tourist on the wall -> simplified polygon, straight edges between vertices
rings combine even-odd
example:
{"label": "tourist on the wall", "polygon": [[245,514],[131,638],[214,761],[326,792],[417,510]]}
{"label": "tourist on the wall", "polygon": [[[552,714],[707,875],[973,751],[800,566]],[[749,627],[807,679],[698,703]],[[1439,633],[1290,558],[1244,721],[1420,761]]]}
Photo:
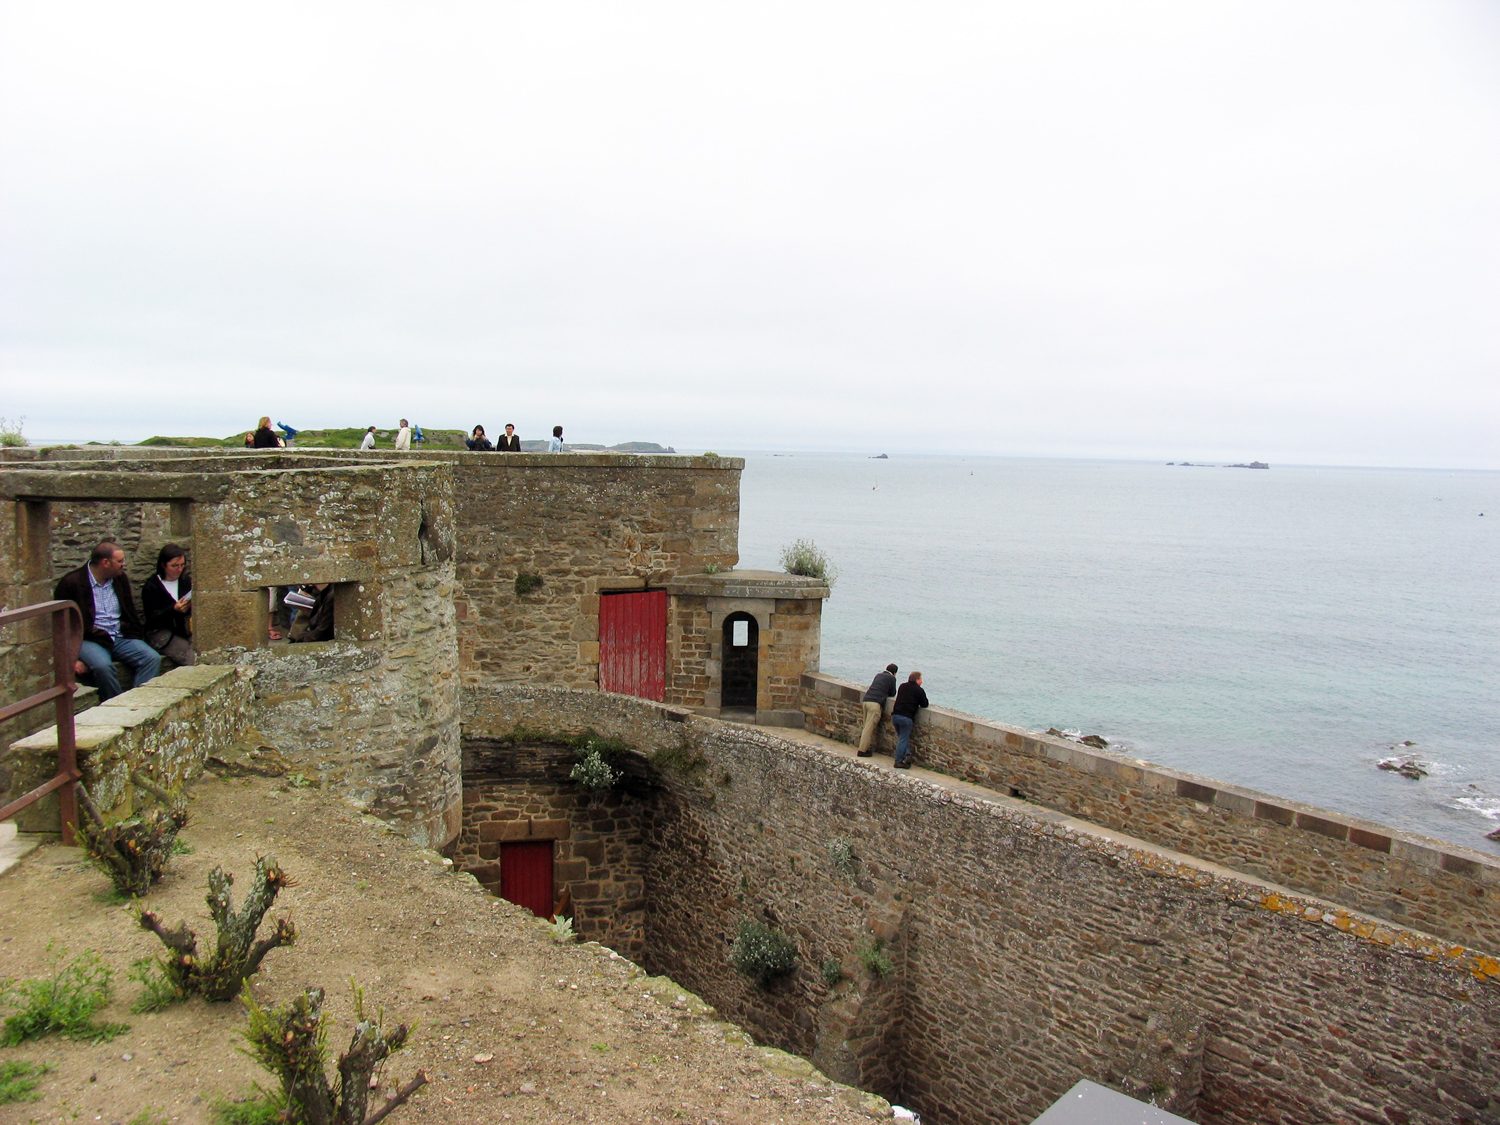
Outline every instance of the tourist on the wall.
{"label": "tourist on the wall", "polygon": [[516,452],[521,452],[520,438],[515,432],[514,424],[506,424],[504,434],[499,440],[497,447],[499,451]]}
{"label": "tourist on the wall", "polygon": [[365,451],[374,450],[376,443],[376,427],[372,425],[368,427],[359,447],[360,451]]}
{"label": "tourist on the wall", "polygon": [[407,419],[401,418],[394,446],[397,451],[411,451],[412,431]]}
{"label": "tourist on the wall", "polygon": [[155,573],[142,586],[141,597],[146,642],[157,652],[168,657],[181,667],[195,664],[189,625],[192,595],[191,577],[186,571],[186,559],[184,550],[176,543],[167,543],[159,552]]}
{"label": "tourist on the wall", "polygon": [[253,448],[259,449],[264,448],[280,448],[283,444],[281,439],[271,427],[271,420],[269,416],[262,416],[253,435]]}
{"label": "tourist on the wall", "polygon": [[116,659],[133,669],[135,686],[141,686],[156,676],[160,669],[160,655],[144,641],[142,625],[125,571],[125,552],[113,541],[104,540],[95,547],[88,563],[64,575],[55,586],[54,599],[74,601],[83,619],[83,642],[74,668],[77,675],[91,674],[101,702],[120,694],[122,689],[112,664]]}
{"label": "tourist on the wall", "polygon": [[563,428],[560,424],[553,427],[553,432],[548,444],[548,452],[557,453],[564,451],[563,434]]}
{"label": "tourist on the wall", "polygon": [[486,436],[483,425],[476,425],[471,434],[465,441],[467,448],[472,451],[493,451],[493,446]]}
{"label": "tourist on the wall", "polygon": [[922,673],[911,672],[907,681],[901,685],[897,692],[892,717],[898,738],[895,754],[895,768],[910,768],[911,756],[910,741],[918,710],[929,706],[928,698],[922,686]]}
{"label": "tourist on the wall", "polygon": [[885,700],[897,694],[896,674],[899,666],[892,663],[875,676],[862,698],[863,722],[858,745],[857,756],[868,757],[873,754],[872,744],[880,721],[883,716]]}
{"label": "tourist on the wall", "polygon": [[332,640],[334,636],[334,586],[328,582],[312,587],[316,591],[306,627],[299,633],[289,638],[291,643],[302,643]]}

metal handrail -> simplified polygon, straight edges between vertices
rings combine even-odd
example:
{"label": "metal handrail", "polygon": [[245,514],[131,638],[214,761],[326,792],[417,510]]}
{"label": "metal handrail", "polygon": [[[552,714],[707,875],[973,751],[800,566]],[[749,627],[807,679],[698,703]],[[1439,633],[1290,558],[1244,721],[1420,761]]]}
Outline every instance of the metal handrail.
{"label": "metal handrail", "polygon": [[51,702],[55,702],[58,751],[58,772],[50,781],[0,808],[0,822],[5,820],[50,792],[59,791],[62,843],[70,847],[75,843],[74,830],[77,821],[76,782],[82,777],[77,768],[74,718],[75,664],[82,641],[82,617],[78,606],[70,600],[55,600],[11,610],[0,611],[0,627],[43,616],[51,618],[53,685],[24,699],[0,709],[0,722]]}

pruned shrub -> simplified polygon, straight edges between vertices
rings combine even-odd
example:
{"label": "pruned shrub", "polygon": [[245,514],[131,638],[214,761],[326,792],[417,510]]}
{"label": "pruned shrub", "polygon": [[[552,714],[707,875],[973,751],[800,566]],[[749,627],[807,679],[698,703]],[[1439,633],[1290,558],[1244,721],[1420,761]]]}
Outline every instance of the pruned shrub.
{"label": "pruned shrub", "polygon": [[794,575],[815,578],[830,586],[837,580],[838,572],[824,552],[812,540],[798,539],[782,549],[781,562],[785,572]]}
{"label": "pruned shrub", "polygon": [[161,877],[175,849],[178,834],[189,820],[185,799],[179,794],[167,793],[139,773],[131,776],[135,785],[155,798],[161,806],[148,812],[106,824],[83,784],[77,786],[80,807],[86,815],[81,826],[82,846],[89,859],[109,876],[117,892],[128,897],[142,897]]}
{"label": "pruned shrub", "polygon": [[366,1015],[362,990],[356,985],[354,989],[356,1023],[348,1050],[340,1054],[332,1079],[326,1069],[328,1021],[323,1014],[324,990],[313,987],[281,1007],[263,1008],[246,987],[240,996],[248,1011],[247,1027],[242,1033],[247,1043],[246,1052],[280,1081],[279,1090],[263,1091],[234,1107],[220,1106],[220,1120],[256,1121],[255,1112],[275,1113],[269,1120],[309,1125],[375,1125],[405,1103],[429,1080],[421,1070],[373,1113],[368,1111],[373,1075],[386,1058],[406,1045],[411,1031],[405,1023],[388,1032],[383,1027],[383,1009],[370,1018]]}
{"label": "pruned shrub", "polygon": [[25,1041],[55,1034],[65,1038],[97,1042],[109,1039],[129,1029],[128,1025],[116,1023],[94,1023],[94,1015],[108,1004],[112,996],[112,971],[94,951],[85,951],[64,965],[61,951],[56,959],[52,976],[17,982],[11,979],[0,983],[0,1005],[15,1009],[0,1026],[0,1046],[14,1046]]}
{"label": "pruned shrub", "polygon": [[279,918],[271,935],[257,940],[258,927],[282,888],[294,885],[273,859],[256,858],[251,888],[241,909],[235,912],[231,890],[233,876],[217,866],[208,876],[209,892],[205,899],[218,933],[214,951],[205,961],[199,959],[196,936],[183,921],[175,930],[168,930],[152,911],[141,911],[140,926],[156,934],[169,952],[155,962],[154,972],[138,962],[131,975],[145,984],[148,992],[137,1002],[137,1010],[154,1010],[194,994],[211,1001],[226,1001],[238,995],[246,979],[255,973],[264,957],[275,947],[294,944],[297,929],[288,917]]}
{"label": "pruned shrub", "polygon": [[796,948],[792,941],[776,928],[758,920],[746,918],[741,922],[730,952],[730,961],[739,972],[753,979],[762,987],[767,987],[779,979],[795,972],[797,965]]}

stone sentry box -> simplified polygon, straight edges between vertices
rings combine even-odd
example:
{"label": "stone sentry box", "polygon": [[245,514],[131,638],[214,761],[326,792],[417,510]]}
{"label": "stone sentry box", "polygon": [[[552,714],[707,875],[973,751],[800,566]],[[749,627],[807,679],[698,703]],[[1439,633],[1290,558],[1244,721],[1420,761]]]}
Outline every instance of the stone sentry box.
{"label": "stone sentry box", "polygon": [[[667,702],[686,706],[706,716],[745,719],[761,725],[802,727],[801,675],[819,669],[822,601],[829,596],[829,586],[816,579],[763,570],[733,570],[712,574],[695,574],[672,579],[665,584],[669,595]],[[745,672],[753,662],[753,696],[735,697],[736,672]],[[750,654],[736,653],[735,639],[749,641]],[[735,622],[743,623],[736,638]]]}

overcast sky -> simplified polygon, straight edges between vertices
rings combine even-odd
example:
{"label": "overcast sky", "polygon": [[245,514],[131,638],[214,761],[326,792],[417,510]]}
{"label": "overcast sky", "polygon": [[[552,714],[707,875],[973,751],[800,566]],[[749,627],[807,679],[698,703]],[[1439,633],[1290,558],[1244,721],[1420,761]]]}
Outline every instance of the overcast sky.
{"label": "overcast sky", "polygon": [[877,4],[272,4],[0,4],[0,411],[38,437],[103,439],[242,431],[264,412],[295,425],[517,426],[529,438],[561,422],[575,441],[655,440],[682,448],[966,452],[1500,468],[1500,5],[1484,2]]}

